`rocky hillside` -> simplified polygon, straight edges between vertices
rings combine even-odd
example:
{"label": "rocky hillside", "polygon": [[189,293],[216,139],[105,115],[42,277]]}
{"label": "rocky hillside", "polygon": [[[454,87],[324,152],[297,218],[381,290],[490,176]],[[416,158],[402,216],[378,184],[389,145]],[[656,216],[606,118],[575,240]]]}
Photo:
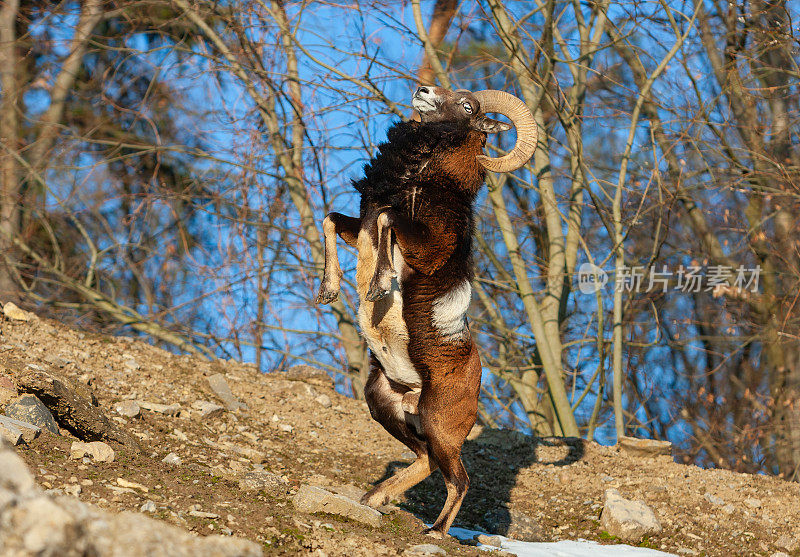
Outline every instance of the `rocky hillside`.
{"label": "rocky hillside", "polygon": [[[137,340],[82,333],[7,306],[0,320],[0,415],[0,434],[16,446],[0,448],[0,554],[195,555],[395,555],[442,551],[449,555],[482,555],[475,546],[454,539],[432,540],[420,534],[424,522],[432,522],[444,502],[444,488],[438,473],[380,512],[359,505],[354,501],[376,481],[409,462],[411,455],[372,421],[364,404],[337,394],[328,375],[304,366],[265,376],[247,364],[174,355]],[[630,543],[683,555],[800,555],[800,485],[769,478],[675,464],[670,457],[571,440],[536,439],[512,432],[475,428],[463,452],[473,483],[455,525],[524,540],[547,541],[584,538],[605,544]],[[613,505],[627,503],[628,519],[652,511],[653,527],[637,530],[613,521]],[[434,542],[438,548],[416,546]]]}

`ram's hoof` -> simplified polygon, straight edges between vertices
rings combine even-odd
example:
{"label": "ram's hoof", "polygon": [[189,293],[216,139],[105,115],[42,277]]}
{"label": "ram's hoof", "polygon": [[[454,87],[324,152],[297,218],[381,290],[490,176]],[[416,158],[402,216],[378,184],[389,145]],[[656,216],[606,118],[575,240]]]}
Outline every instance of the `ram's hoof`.
{"label": "ram's hoof", "polygon": [[374,302],[378,301],[388,296],[391,291],[387,288],[383,288],[378,285],[377,281],[374,281],[371,285],[365,297],[367,301]]}
{"label": "ram's hoof", "polygon": [[437,539],[444,539],[444,535],[441,531],[432,529],[428,529],[423,532],[423,533],[428,536]]}
{"label": "ram's hoof", "polygon": [[328,290],[322,286],[316,298],[316,304],[321,305],[329,304],[335,301],[338,297],[339,291],[334,291]]}

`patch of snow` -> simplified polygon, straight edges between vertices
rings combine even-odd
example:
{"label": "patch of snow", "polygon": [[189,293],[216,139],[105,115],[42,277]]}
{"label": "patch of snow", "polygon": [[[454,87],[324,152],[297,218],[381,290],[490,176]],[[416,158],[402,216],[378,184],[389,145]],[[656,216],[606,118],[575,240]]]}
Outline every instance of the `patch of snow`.
{"label": "patch of snow", "polygon": [[[582,540],[564,540],[556,542],[524,542],[498,536],[502,541],[501,549],[479,543],[478,548],[490,551],[500,549],[514,554],[520,557],[677,557],[673,554],[647,548],[637,547],[622,544],[614,545],[602,545],[592,541]],[[464,528],[450,527],[449,534],[460,540],[471,540],[477,535],[484,532],[473,531]]]}

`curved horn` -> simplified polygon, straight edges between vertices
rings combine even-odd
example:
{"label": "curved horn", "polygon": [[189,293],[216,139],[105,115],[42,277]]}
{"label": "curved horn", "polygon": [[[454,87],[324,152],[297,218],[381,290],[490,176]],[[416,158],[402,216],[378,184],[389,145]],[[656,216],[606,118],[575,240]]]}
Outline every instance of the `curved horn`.
{"label": "curved horn", "polygon": [[472,93],[479,101],[483,113],[496,112],[504,115],[510,119],[517,131],[516,143],[513,149],[505,155],[497,158],[490,157],[485,155],[478,155],[477,159],[479,163],[489,170],[500,173],[513,171],[523,166],[531,157],[535,151],[538,140],[538,126],[526,104],[518,98],[506,92],[498,90],[483,90]]}

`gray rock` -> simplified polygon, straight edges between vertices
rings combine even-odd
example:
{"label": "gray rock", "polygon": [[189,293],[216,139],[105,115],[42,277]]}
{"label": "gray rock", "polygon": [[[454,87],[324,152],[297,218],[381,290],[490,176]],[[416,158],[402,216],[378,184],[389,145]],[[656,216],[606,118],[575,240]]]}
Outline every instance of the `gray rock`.
{"label": "gray rock", "polygon": [[201,417],[204,419],[217,417],[223,414],[225,410],[223,407],[208,401],[199,400],[192,403],[192,408],[200,412]]}
{"label": "gray rock", "polygon": [[23,442],[23,434],[21,429],[9,422],[7,423],[0,421],[0,438],[15,446]]}
{"label": "gray rock", "polygon": [[293,503],[298,511],[306,513],[323,512],[345,517],[370,526],[377,527],[381,526],[381,513],[370,507],[361,504],[341,495],[331,493],[321,488],[306,485],[302,485],[293,499]]}
{"label": "gray rock", "polygon": [[243,403],[241,402],[233,395],[225,378],[222,374],[214,374],[208,378],[209,385],[214,392],[222,401],[230,411],[236,411],[240,409],[245,409],[248,407]]}
{"label": "gray rock", "polygon": [[725,504],[725,501],[720,497],[714,495],[710,493],[705,493],[704,498],[710,503],[717,506],[721,506]]}
{"label": "gray rock", "polygon": [[115,403],[114,408],[117,413],[125,417],[134,418],[138,417],[141,413],[141,408],[137,402],[133,400],[125,400]]}
{"label": "gray rock", "polygon": [[240,489],[247,491],[254,491],[263,490],[272,495],[279,496],[285,495],[288,491],[288,483],[280,476],[264,470],[256,470],[244,474],[239,480],[238,484]]}
{"label": "gray rock", "polygon": [[6,416],[37,426],[42,429],[46,430],[55,435],[59,435],[59,428],[49,409],[34,395],[30,394],[24,394],[6,406],[5,413]]}
{"label": "gray rock", "polygon": [[136,403],[143,409],[163,414],[169,416],[175,416],[179,415],[181,411],[181,407],[177,402],[170,405],[166,405],[158,403],[154,403],[145,401],[137,401]]}
{"label": "gray rock", "polygon": [[182,464],[182,460],[176,453],[172,452],[165,456],[162,460],[162,462],[170,465],[177,466]]}
{"label": "gray rock", "polygon": [[32,424],[4,416],[0,416],[0,427],[7,425],[15,427],[22,432],[22,439],[24,439],[26,443],[29,443],[38,437],[42,431],[40,427]]}
{"label": "gray rock", "polygon": [[316,397],[315,401],[323,407],[325,408],[329,408],[332,406],[332,402],[329,396],[328,395],[323,393]]}
{"label": "gray rock", "polygon": [[662,528],[653,511],[643,502],[624,499],[616,489],[607,489],[605,493],[605,504],[600,519],[602,527],[610,534],[627,541],[638,542],[646,535],[651,535],[661,532]]}
{"label": "gray rock", "polygon": [[446,555],[446,551],[440,547],[434,544],[420,544],[407,548],[402,555]]}
{"label": "gray rock", "polygon": [[86,456],[90,456],[95,462],[113,462],[115,457],[114,450],[106,443],[99,441],[90,442],[88,443],[77,441],[72,443],[70,450],[70,457],[73,459],[80,459]]}
{"label": "gray rock", "polygon": [[154,513],[157,509],[155,502],[147,500],[144,504],[142,504],[140,508],[140,512]]}
{"label": "gray rock", "polygon": [[482,519],[483,525],[487,531],[493,534],[499,534],[504,536],[522,541],[535,541],[543,539],[543,533],[541,527],[538,522],[526,514],[519,511],[502,507],[498,507],[487,512]]}
{"label": "gray rock", "polygon": [[[179,528],[135,512],[111,513],[69,497],[54,497],[35,490],[32,476],[20,458],[14,452],[0,448],[0,525],[0,552],[4,555],[39,555],[48,556],[71,555],[128,555],[132,556],[167,555],[179,557],[209,557],[222,555],[234,557],[255,557],[263,555],[261,548],[253,542],[229,536],[215,536],[199,537]],[[11,498],[13,504],[2,504],[2,497]]]}

